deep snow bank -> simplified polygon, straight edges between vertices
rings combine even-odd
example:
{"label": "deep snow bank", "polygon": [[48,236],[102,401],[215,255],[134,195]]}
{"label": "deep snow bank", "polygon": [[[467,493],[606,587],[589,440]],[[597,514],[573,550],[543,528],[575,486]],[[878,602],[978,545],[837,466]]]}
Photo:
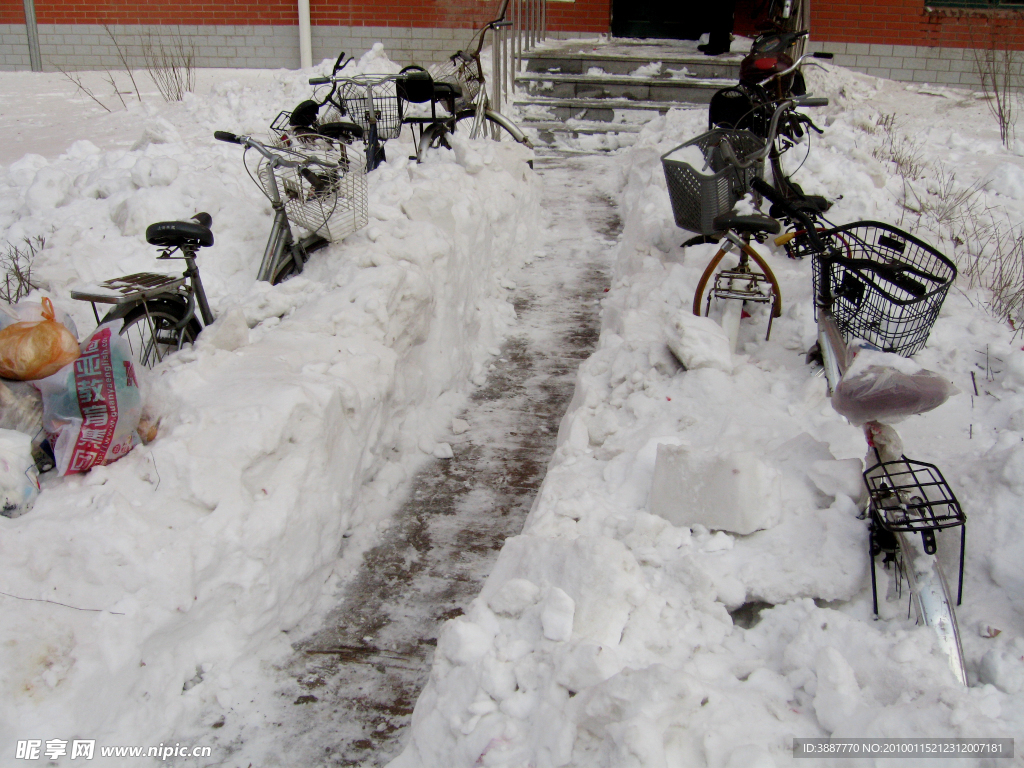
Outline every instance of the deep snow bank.
{"label": "deep snow bank", "polygon": [[[1024,354],[1010,331],[980,310],[984,295],[956,292],[950,299],[920,360],[971,392],[973,370],[979,395],[961,395],[935,412],[900,425],[909,455],[941,464],[969,514],[966,599],[959,613],[972,688],[958,687],[929,630],[908,621],[906,600],[882,601],[882,621],[871,621],[866,524],[857,519],[863,437],[833,411],[803,355],[814,339],[809,263],[789,261],[780,249],[768,258],[782,285],[785,309],[766,343],[763,311],[744,323],[738,350],[729,363],[682,369],[666,344],[680,312],[689,312],[695,286],[714,246],[679,247],[689,235],[675,228],[658,156],[704,130],[706,115],[702,110],[672,113],[651,123],[623,159],[622,210],[625,222],[612,289],[605,300],[600,349],[583,365],[548,476],[522,535],[508,541],[480,597],[465,616],[447,623],[440,636],[431,679],[415,709],[410,746],[391,766],[707,766],[736,768],[790,764],[793,736],[1006,737],[1024,733],[1021,590],[1020,458],[1024,455]],[[901,85],[839,73],[831,91],[834,106],[820,116],[830,127],[813,151],[802,184],[841,199],[833,218],[906,219],[897,187],[878,177],[893,171],[874,156],[878,110],[862,93],[903,101],[909,129],[945,133],[930,159],[947,160],[945,147],[975,145],[981,154],[998,152],[989,135],[961,136],[979,122],[982,106],[953,108],[939,127],[929,98],[906,92]],[[771,477],[762,503],[777,506],[767,530],[744,536],[674,525],[649,512],[648,500],[659,444],[683,447],[714,462],[745,454]],[[956,535],[943,540],[947,571],[956,573]],[[983,366],[993,356],[1000,360],[1000,372]],[[883,597],[889,576],[879,567]]]}
{"label": "deep snow bank", "polygon": [[270,206],[243,172],[240,148],[212,141],[213,129],[253,131],[308,92],[307,73],[263,73],[263,83],[218,82],[183,105],[136,107],[125,115],[113,148],[81,139],[55,158],[30,155],[0,170],[0,242],[44,235],[34,274],[39,284],[86,329],[93,327],[88,306],[65,300],[70,286],[159,267],[142,236],[147,224],[207,210],[213,215],[217,244],[200,255],[202,274],[219,320],[193,348],[177,354],[149,377],[148,403],[161,420],[159,438],[119,462],[81,476],[48,480],[32,511],[17,519],[0,518],[0,587],[4,616],[0,632],[0,754],[13,759],[16,739],[96,739],[98,745],[159,743],[213,698],[226,696],[245,663],[289,649],[285,632],[317,610],[348,564],[338,559],[346,542],[366,545],[376,526],[373,500],[386,497],[424,457],[447,452],[436,440],[514,317],[505,274],[530,255],[539,203],[538,183],[526,163],[531,153],[516,145],[462,141],[419,166],[405,159],[412,147],[389,142],[391,162],[370,175],[370,225],[341,243],[316,254],[303,274],[277,287],[252,280],[270,223]]}

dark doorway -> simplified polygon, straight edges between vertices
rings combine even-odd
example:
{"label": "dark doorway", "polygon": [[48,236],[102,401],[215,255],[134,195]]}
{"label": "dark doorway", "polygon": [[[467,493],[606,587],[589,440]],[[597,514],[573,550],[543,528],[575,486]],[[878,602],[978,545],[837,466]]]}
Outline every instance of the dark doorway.
{"label": "dark doorway", "polygon": [[694,40],[698,39],[704,30],[704,8],[708,5],[690,0],[677,0],[673,3],[662,0],[612,0],[612,35],[617,37],[675,39]]}

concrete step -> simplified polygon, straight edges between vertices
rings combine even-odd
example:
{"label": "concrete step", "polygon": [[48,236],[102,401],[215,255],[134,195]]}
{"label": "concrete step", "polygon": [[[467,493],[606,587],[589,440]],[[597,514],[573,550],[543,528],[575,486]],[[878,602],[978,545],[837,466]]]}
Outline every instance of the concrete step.
{"label": "concrete step", "polygon": [[540,96],[519,96],[514,103],[529,119],[531,114],[541,113],[557,120],[578,119],[609,122],[615,120],[617,113],[627,112],[636,113],[650,113],[644,120],[649,119],[656,114],[665,114],[669,109],[689,106],[677,101],[643,101],[609,98],[603,99],[552,98]]}
{"label": "concrete step", "polygon": [[516,77],[517,86],[532,95],[553,98],[608,99],[624,99],[635,101],[700,103],[708,103],[716,90],[733,85],[735,81],[722,78],[662,77],[635,77],[627,75],[596,75],[525,72]]}
{"label": "concrete step", "polygon": [[641,68],[649,75],[680,76],[737,80],[742,56],[738,54],[716,57],[707,57],[700,54],[680,53],[655,48],[650,50],[640,47],[633,52],[630,48],[620,52],[609,52],[602,50],[579,52],[568,52],[563,50],[537,51],[530,54],[526,68],[528,72],[545,72],[555,74],[585,74],[596,69],[608,74],[629,75]]}

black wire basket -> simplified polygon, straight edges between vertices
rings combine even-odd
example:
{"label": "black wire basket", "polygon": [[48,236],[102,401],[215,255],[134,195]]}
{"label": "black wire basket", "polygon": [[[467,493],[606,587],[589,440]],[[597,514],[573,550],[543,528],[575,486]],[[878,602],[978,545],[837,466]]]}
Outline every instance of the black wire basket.
{"label": "black wire basket", "polygon": [[825,293],[822,289],[827,274],[827,293],[831,298],[831,312],[845,340],[861,339],[883,350],[909,357],[924,347],[947,293],[957,274],[955,265],[934,247],[895,227],[874,221],[862,221],[819,232],[821,240],[840,257],[871,261],[881,266],[878,272],[866,266],[846,265],[828,259],[812,245],[805,234],[793,239],[800,255],[813,254],[813,277],[816,303],[820,306]]}

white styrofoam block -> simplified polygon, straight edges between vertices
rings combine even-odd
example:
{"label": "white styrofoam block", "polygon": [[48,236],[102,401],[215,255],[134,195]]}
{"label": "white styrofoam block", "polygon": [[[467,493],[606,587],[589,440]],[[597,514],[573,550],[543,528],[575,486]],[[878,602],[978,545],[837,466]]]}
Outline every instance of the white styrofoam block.
{"label": "white styrofoam block", "polygon": [[713,530],[720,530],[743,535],[772,527],[781,518],[781,479],[778,472],[764,463],[755,453],[747,451],[725,452],[720,453],[691,447],[660,444],[658,448],[648,505],[649,511],[678,526],[702,525]]}
{"label": "white styrofoam block", "polygon": [[730,341],[722,326],[710,318],[697,316],[686,310],[681,310],[673,318],[666,329],[668,344],[671,351],[687,370],[710,367],[730,373],[733,369],[733,365]]}

